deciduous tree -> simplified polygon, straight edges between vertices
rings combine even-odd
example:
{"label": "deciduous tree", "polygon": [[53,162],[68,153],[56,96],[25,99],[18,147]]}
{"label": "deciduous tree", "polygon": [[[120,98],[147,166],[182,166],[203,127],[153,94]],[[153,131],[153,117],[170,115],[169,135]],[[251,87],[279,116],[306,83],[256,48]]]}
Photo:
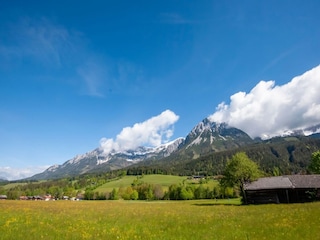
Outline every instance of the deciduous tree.
{"label": "deciduous tree", "polygon": [[239,152],[232,156],[232,157],[227,163],[224,172],[224,176],[221,182],[222,186],[227,187],[235,187],[239,189],[242,196],[245,198],[244,189],[244,184],[255,180],[261,176],[261,172],[259,169],[258,165],[250,159],[249,158],[244,152]]}
{"label": "deciduous tree", "polygon": [[318,174],[320,174],[320,151],[315,151],[317,152],[312,153],[311,162],[309,166],[309,170],[313,173]]}

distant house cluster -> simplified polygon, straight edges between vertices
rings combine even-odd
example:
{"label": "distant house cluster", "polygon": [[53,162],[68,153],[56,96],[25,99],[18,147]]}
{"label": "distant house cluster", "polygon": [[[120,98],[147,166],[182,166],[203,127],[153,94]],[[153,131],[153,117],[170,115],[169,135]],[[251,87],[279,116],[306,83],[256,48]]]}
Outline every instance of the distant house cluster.
{"label": "distant house cluster", "polygon": [[244,185],[244,189],[245,195],[244,197],[245,203],[250,204],[278,203],[297,203],[315,201],[320,201],[320,175],[289,175],[287,176],[282,176],[261,178],[253,182]]}
{"label": "distant house cluster", "polygon": [[41,200],[48,201],[53,200],[57,200],[53,197],[51,196],[53,195],[47,194],[43,196],[38,195],[34,196],[21,196],[20,195],[19,200],[32,200],[36,201]]}
{"label": "distant house cluster", "polygon": [[[47,194],[43,196],[38,195],[36,196],[20,196],[19,200],[25,200],[42,201],[51,201],[60,200],[57,198],[56,198],[50,194]],[[78,195],[77,197],[73,197],[65,196],[62,197],[61,200],[67,200],[78,201],[83,199],[83,195]]]}
{"label": "distant house cluster", "polygon": [[[83,194],[79,194],[75,197],[63,196],[61,198],[57,198],[53,196],[50,194],[46,194],[44,195],[27,196],[23,195],[18,198],[18,200],[29,201],[49,201],[62,200],[66,200],[77,201],[85,199]],[[0,200],[6,200],[8,199],[7,195],[0,195]]]}

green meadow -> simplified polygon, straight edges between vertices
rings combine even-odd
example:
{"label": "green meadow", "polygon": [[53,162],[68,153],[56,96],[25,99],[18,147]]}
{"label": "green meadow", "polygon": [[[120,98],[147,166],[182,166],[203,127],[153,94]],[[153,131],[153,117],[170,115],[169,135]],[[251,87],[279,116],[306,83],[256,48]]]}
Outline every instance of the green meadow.
{"label": "green meadow", "polygon": [[282,239],[320,239],[319,225],[320,217],[320,202],[302,204],[272,205],[253,205],[245,206],[239,205],[239,199],[226,200],[168,201],[125,201],[121,200],[115,201],[26,201],[8,200],[0,201],[0,239],[49,239],[185,239]]}
{"label": "green meadow", "polygon": [[153,174],[155,175],[144,175],[143,177],[139,176],[129,176],[125,176],[116,180],[110,181],[95,189],[95,191],[102,192],[110,192],[115,188],[117,189],[121,187],[126,187],[131,186],[131,184],[135,181],[133,180],[139,179],[145,183],[152,184],[156,185],[157,184],[161,185],[165,191],[170,185],[174,184],[178,184],[177,185],[187,180],[187,177],[178,176],[170,175],[157,175]]}

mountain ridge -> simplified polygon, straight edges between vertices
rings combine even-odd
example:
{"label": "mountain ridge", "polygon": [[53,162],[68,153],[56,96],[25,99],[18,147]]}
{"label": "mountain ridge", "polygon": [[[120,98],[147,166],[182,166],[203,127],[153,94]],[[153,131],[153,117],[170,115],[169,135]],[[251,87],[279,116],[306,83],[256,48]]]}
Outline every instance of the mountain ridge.
{"label": "mountain ridge", "polygon": [[84,174],[84,173],[96,171],[100,169],[109,170],[113,170],[122,168],[147,159],[157,159],[165,157],[169,155],[179,147],[184,140],[184,138],[178,138],[170,142],[165,143],[153,148],[151,147],[145,147],[141,146],[133,150],[128,150],[115,152],[115,151],[105,154],[101,148],[97,148],[93,150],[83,154],[77,155],[73,158],[67,161],[60,165],[56,164],[51,166],[41,173],[35,175],[27,179],[46,179],[57,178],[72,175]]}
{"label": "mountain ridge", "polygon": [[[101,148],[97,148],[84,154],[80,154],[60,165],[53,165],[44,171],[29,178],[37,180],[57,178],[94,172],[115,170],[125,168],[136,164],[141,165],[156,162],[162,159],[190,159],[196,159],[206,154],[241,148],[262,141],[260,140],[253,140],[248,134],[241,130],[230,126],[226,123],[219,123],[210,121],[209,118],[205,118],[194,127],[185,138],[181,137],[167,143],[154,147],[149,147],[141,146],[135,149],[131,149],[122,151],[112,151],[108,154],[104,153]],[[298,133],[303,135],[304,131],[294,131],[291,135]],[[308,130],[319,129],[318,125],[309,128]]]}

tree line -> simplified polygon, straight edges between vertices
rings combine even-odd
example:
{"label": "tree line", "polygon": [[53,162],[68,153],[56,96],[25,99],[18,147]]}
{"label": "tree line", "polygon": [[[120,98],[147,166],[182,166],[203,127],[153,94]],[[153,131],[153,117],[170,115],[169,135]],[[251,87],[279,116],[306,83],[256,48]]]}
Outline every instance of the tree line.
{"label": "tree line", "polygon": [[[258,162],[250,159],[246,152],[237,152],[224,162],[219,164],[224,164],[224,170],[220,172],[223,177],[220,180],[220,184],[210,188],[202,181],[198,184],[188,184],[184,182],[180,184],[174,184],[170,186],[167,191],[163,191],[162,186],[155,184],[144,183],[141,177],[144,174],[152,174],[157,173],[166,174],[170,171],[165,171],[159,168],[150,168],[146,167],[140,168],[133,168],[96,174],[91,174],[61,179],[37,182],[36,181],[20,183],[8,189],[0,186],[0,195],[5,194],[10,199],[17,199],[21,196],[32,196],[50,194],[55,198],[60,199],[64,196],[75,197],[81,193],[84,199],[91,200],[114,200],[118,199],[133,200],[181,200],[202,199],[225,198],[243,196],[243,185],[262,176],[281,175],[281,171],[278,167],[274,166],[272,172],[266,173],[261,167]],[[102,185],[109,181],[113,181],[127,175],[137,175],[137,177],[130,186],[114,189],[110,192],[101,193],[96,191],[97,187]],[[309,165],[305,167],[305,172],[320,174],[320,152],[319,150],[312,153],[309,161]],[[204,176],[209,178],[209,175]]]}
{"label": "tree line", "polygon": [[127,200],[182,200],[207,199],[217,199],[238,197],[237,192],[231,187],[217,185],[212,187],[206,186],[206,184],[200,181],[200,184],[190,184],[184,182],[180,184],[174,184],[170,185],[167,191],[164,191],[161,185],[157,184],[153,184],[145,183],[141,180],[141,177],[137,177],[137,179],[129,186],[125,187],[121,187],[118,189],[114,188],[111,192],[107,192],[103,193],[97,191],[91,190],[87,190],[84,195],[84,199],[89,200],[116,200],[120,199]]}

